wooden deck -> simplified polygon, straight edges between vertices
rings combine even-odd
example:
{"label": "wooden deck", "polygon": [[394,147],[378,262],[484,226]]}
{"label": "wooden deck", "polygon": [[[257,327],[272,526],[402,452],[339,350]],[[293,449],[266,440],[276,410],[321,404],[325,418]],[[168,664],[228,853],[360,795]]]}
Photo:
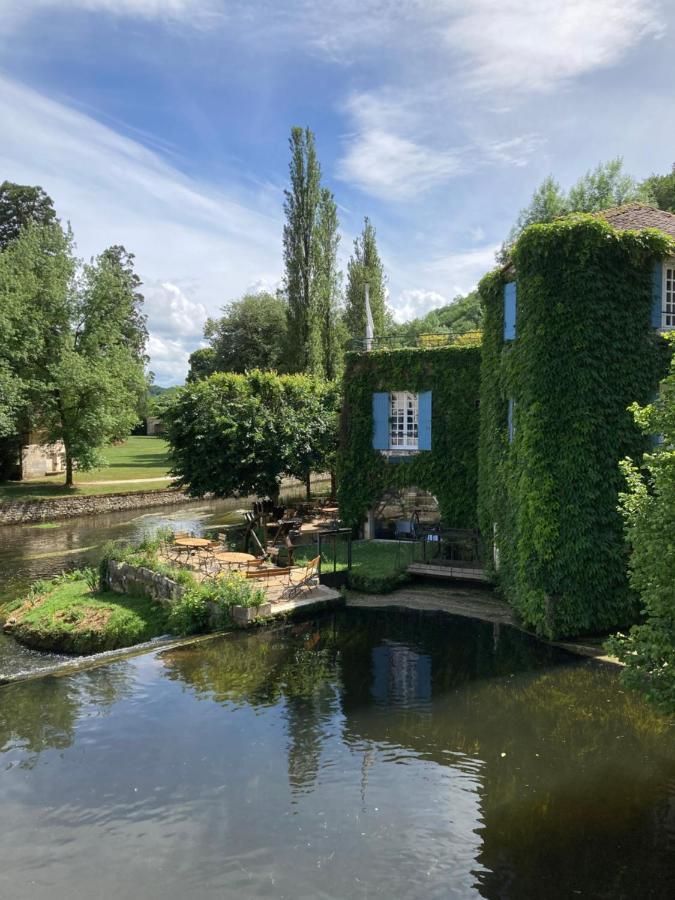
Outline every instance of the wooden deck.
{"label": "wooden deck", "polygon": [[431,577],[439,579],[449,579],[480,582],[490,582],[483,568],[466,563],[453,563],[437,564],[425,562],[413,562],[407,568],[407,572],[417,576]]}

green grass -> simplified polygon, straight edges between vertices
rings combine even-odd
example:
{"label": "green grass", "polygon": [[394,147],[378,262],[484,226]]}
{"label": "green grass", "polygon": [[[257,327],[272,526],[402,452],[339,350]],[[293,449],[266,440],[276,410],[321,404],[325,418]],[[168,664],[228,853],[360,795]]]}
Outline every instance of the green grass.
{"label": "green grass", "polygon": [[[404,573],[407,566],[412,561],[416,547],[414,543],[396,542],[354,541],[352,545],[352,567],[348,584],[355,589],[371,592],[387,592],[404,583],[407,579]],[[336,547],[337,566],[335,571],[344,571],[347,567],[347,547],[346,542],[338,540]],[[333,568],[333,557],[332,544],[325,540],[322,549],[322,565],[324,572],[331,572]],[[315,552],[313,547],[300,547],[295,554],[295,564],[301,564],[311,558]]]}
{"label": "green grass", "polygon": [[167,620],[165,611],[161,605],[149,599],[131,597],[110,592],[92,593],[84,580],[73,580],[47,586],[44,593],[5,607],[3,614],[10,623],[15,616],[17,621],[10,630],[17,639],[34,648],[69,653],[92,653],[134,645],[166,632]]}
{"label": "green grass", "polygon": [[[133,436],[118,445],[112,445],[104,449],[103,453],[107,463],[105,467],[75,474],[75,487],[71,489],[65,487],[63,476],[14,482],[0,482],[0,501],[13,499],[24,500],[45,499],[66,496],[132,492],[144,490],[162,490],[170,486],[170,482],[139,482],[135,480],[162,477],[168,475],[168,444],[163,438],[152,436]],[[121,484],[112,483],[96,485],[82,483],[91,481],[114,482],[127,480],[133,483]]]}

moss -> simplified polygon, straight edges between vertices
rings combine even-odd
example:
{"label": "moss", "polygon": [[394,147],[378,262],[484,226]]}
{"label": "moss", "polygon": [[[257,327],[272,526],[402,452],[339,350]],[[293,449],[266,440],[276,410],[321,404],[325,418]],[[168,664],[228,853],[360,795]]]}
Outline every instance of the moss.
{"label": "moss", "polygon": [[[480,347],[453,346],[442,348],[397,350],[347,354],[344,381],[344,397],[338,463],[338,496],[343,519],[351,524],[361,524],[367,512],[388,490],[414,486],[430,492],[437,498],[442,519],[451,527],[476,527],[477,467],[479,421]],[[393,464],[372,447],[372,396],[374,392],[398,390],[415,392],[432,391],[432,448]]]}
{"label": "moss", "polygon": [[[491,538],[496,525],[500,588],[526,624],[548,638],[603,631],[630,621],[636,612],[635,600],[628,587],[623,527],[617,508],[623,483],[618,463],[625,455],[638,460],[648,445],[627,411],[631,402],[647,403],[667,367],[668,345],[650,326],[652,261],[666,255],[673,244],[657,231],[621,232],[591,216],[576,216],[526,229],[513,250],[514,270],[492,272],[479,286],[485,313],[482,356],[479,521],[484,536]],[[517,281],[517,338],[510,343],[503,342],[503,283]],[[515,399],[515,439],[510,445],[507,435],[508,398]]]}
{"label": "moss", "polygon": [[22,643],[37,649],[76,654],[85,654],[115,649],[143,642],[166,632],[166,613],[161,605],[146,598],[131,597],[106,591],[91,592],[85,580],[58,579],[48,585],[40,584],[40,590],[32,592],[30,596],[6,610],[6,628]]}

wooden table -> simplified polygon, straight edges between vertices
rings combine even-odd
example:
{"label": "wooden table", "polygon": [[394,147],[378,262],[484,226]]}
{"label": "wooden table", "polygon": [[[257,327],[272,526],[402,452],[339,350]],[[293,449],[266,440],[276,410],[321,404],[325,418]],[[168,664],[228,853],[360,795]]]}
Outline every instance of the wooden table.
{"label": "wooden table", "polygon": [[256,560],[255,556],[249,553],[229,551],[221,551],[213,553],[212,558],[219,562],[228,565],[244,566],[251,562]]}
{"label": "wooden table", "polygon": [[174,546],[187,549],[201,549],[210,546],[212,542],[210,540],[202,538],[179,538],[174,541]]}

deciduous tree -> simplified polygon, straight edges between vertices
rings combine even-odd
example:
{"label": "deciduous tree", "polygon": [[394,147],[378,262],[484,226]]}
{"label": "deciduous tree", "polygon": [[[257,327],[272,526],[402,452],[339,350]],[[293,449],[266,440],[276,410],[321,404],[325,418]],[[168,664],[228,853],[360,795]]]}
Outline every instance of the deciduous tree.
{"label": "deciduous tree", "polygon": [[386,281],[377,246],[375,228],[366,216],[362,233],[354,241],[353,253],[348,263],[345,317],[345,324],[350,338],[364,338],[366,326],[365,297],[365,284],[369,285],[369,299],[373,320],[375,336],[381,336],[392,322],[386,303]]}

